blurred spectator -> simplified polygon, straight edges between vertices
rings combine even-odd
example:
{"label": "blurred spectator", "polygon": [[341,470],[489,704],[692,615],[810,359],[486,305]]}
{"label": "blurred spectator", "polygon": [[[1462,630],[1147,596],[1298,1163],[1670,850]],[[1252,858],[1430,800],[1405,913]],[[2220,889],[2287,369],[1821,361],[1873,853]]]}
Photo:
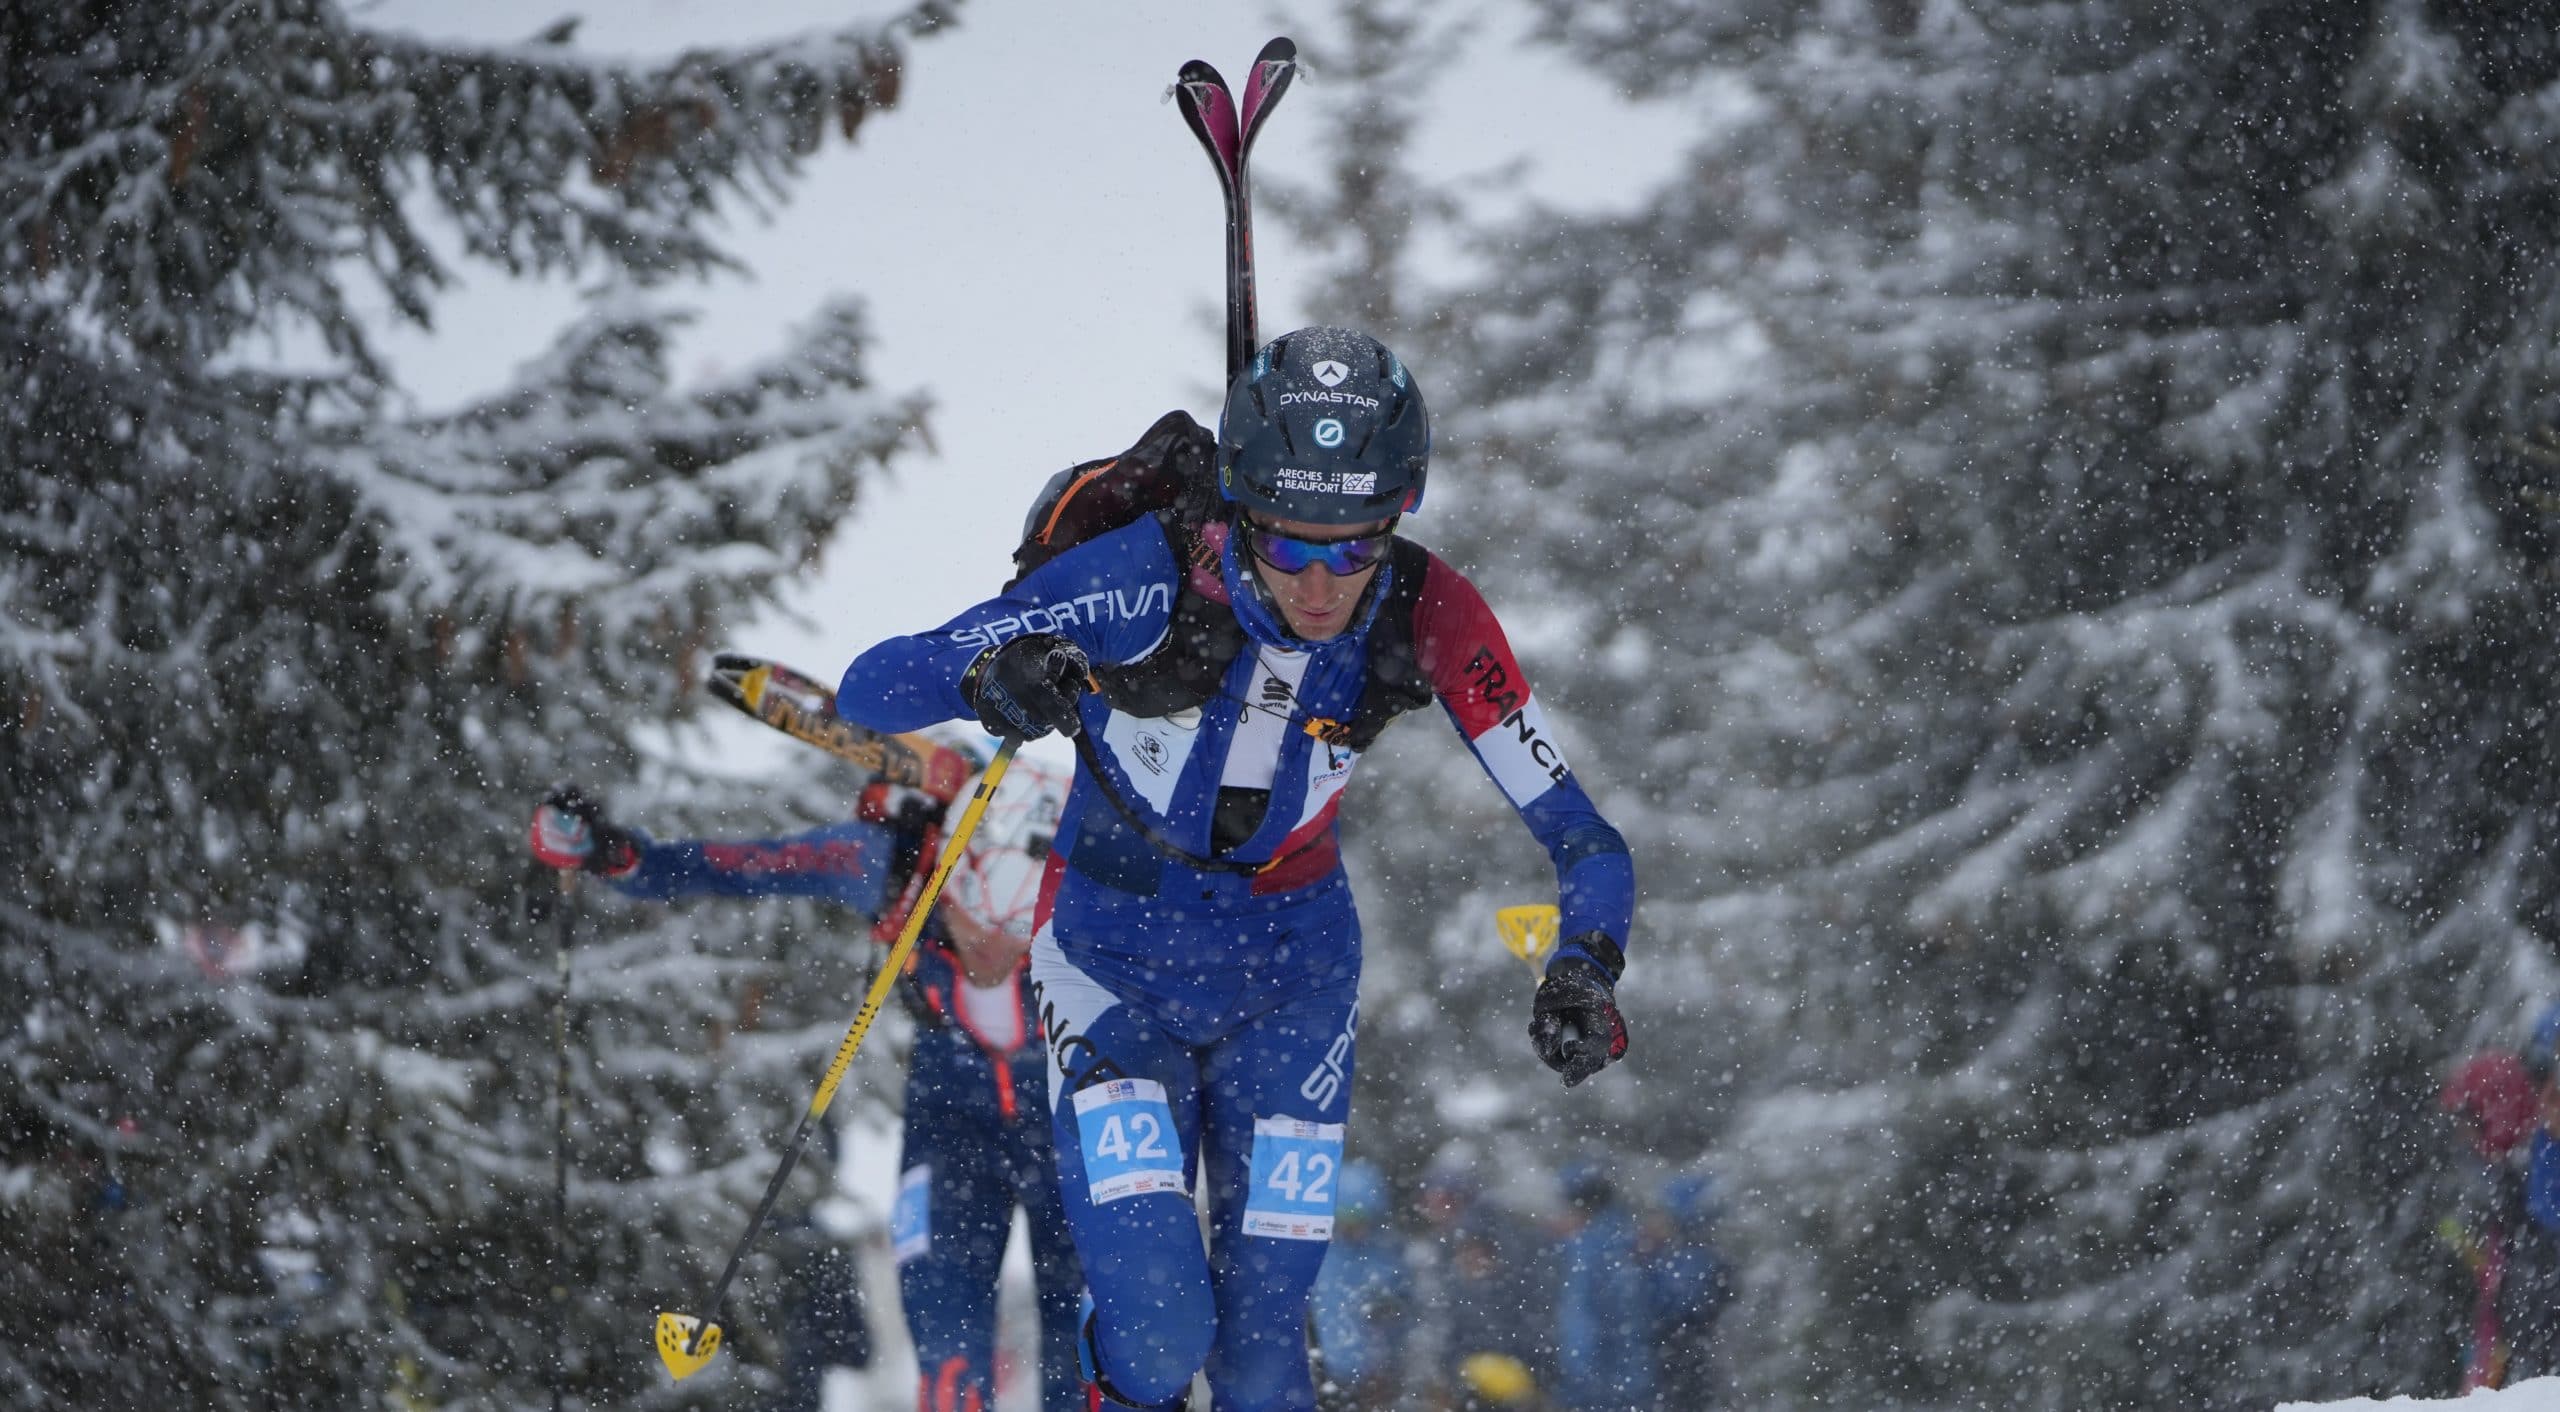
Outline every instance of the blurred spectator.
{"label": "blurred spectator", "polygon": [[1332,1239],[1312,1291],[1312,1313],[1324,1379],[1338,1387],[1343,1405],[1365,1412],[1382,1412],[1397,1405],[1401,1395],[1401,1370],[1411,1289],[1399,1240],[1383,1221],[1388,1189],[1375,1165],[1357,1160],[1344,1163],[1339,1174]]}
{"label": "blurred spectator", "polygon": [[1535,1391],[1552,1342],[1552,1267],[1533,1259],[1521,1223],[1485,1203],[1470,1154],[1453,1147],[1425,1173],[1416,1202],[1421,1225],[1406,1246],[1414,1312],[1407,1350],[1408,1384],[1424,1391],[1424,1404],[1438,1412],[1543,1407]]}
{"label": "blurred spectator", "polygon": [[1656,1323],[1638,1251],[1638,1225],[1604,1166],[1586,1161],[1569,1164],[1560,1175],[1566,1207],[1558,1250],[1559,1280],[1555,1313],[1556,1401],[1569,1412],[1647,1412],[1656,1396],[1652,1338]]}
{"label": "blurred spectator", "polygon": [[2560,1137],[2560,1066],[2555,1066],[2555,1048],[2560,1048],[2560,1005],[2540,1017],[2521,1060],[2534,1092],[2533,1130],[2523,1147],[2520,1218],[2510,1216],[2512,1235],[2496,1307],[2507,1354],[2505,1386],[2530,1378],[2560,1375]]}
{"label": "blurred spectator", "polygon": [[2476,1162],[2476,1178],[2459,1214],[2446,1217],[2439,1232],[2459,1252],[2475,1283],[2468,1351],[2460,1387],[2463,1392],[2503,1385],[2508,1346],[2501,1328],[2502,1289],[2512,1248],[2524,1229],[2523,1154],[2536,1122],[2536,1089],[2523,1060],[2511,1052],[2495,1051],[2475,1056],[2464,1062],[2440,1092],[2441,1107],[2453,1117]]}
{"label": "blurred spectator", "polygon": [[1712,1239],[1718,1214],[1713,1179],[1703,1174],[1677,1174],[1659,1189],[1659,1221],[1648,1242],[1646,1269],[1653,1287],[1653,1303],[1659,1319],[1656,1332],[1657,1406],[1668,1412],[1696,1412],[1725,1405],[1729,1399],[1716,1342],[1717,1323],[1732,1293],[1730,1269]]}
{"label": "blurred spectator", "polygon": [[1552,1406],[1537,1391],[1536,1378],[1524,1362],[1507,1354],[1484,1352],[1470,1355],[1459,1364],[1455,1404],[1456,1412],[1544,1412]]}

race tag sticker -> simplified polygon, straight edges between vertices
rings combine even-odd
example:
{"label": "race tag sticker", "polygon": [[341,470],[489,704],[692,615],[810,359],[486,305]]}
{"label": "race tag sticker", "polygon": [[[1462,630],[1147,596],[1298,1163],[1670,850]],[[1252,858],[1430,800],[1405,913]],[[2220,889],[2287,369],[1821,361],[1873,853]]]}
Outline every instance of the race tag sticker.
{"label": "race tag sticker", "polygon": [[1159,1192],[1186,1194],[1183,1158],[1163,1085],[1146,1079],[1116,1079],[1077,1090],[1073,1095],[1088,1194],[1095,1204]]}
{"label": "race tag sticker", "polygon": [[1344,1125],[1265,1117],[1256,1120],[1251,1162],[1251,1189],[1241,1227],[1245,1235],[1328,1242],[1332,1235],[1336,1183],[1344,1142]]}
{"label": "race tag sticker", "polygon": [[930,1246],[931,1225],[930,1198],[932,1168],[928,1164],[908,1168],[902,1175],[890,1217],[890,1233],[894,1262],[902,1265],[927,1253]]}

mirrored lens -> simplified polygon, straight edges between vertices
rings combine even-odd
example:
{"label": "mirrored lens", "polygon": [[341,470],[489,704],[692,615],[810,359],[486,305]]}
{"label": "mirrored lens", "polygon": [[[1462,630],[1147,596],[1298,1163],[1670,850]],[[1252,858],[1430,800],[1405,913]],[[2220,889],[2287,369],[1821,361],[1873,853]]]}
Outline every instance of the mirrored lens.
{"label": "mirrored lens", "polygon": [[1275,570],[1285,574],[1297,574],[1320,562],[1336,577],[1353,575],[1375,565],[1384,557],[1393,533],[1387,532],[1342,540],[1314,541],[1289,536],[1258,527],[1248,527],[1248,544],[1255,556]]}

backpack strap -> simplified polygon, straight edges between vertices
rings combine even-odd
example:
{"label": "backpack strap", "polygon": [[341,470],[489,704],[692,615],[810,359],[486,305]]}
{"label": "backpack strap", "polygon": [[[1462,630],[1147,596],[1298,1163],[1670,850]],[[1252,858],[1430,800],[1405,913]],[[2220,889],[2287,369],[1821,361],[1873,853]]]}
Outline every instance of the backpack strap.
{"label": "backpack strap", "polygon": [[[1126,800],[1114,785],[1087,731],[1074,736],[1074,746],[1094,786],[1111,808],[1156,851],[1175,861],[1202,871],[1247,875],[1258,874],[1297,854],[1292,854],[1256,863],[1196,854],[1161,834],[1140,811]],[[1071,853],[1068,866],[1075,866]]]}
{"label": "backpack strap", "polygon": [[[1129,664],[1093,664],[1092,673],[1105,700],[1117,710],[1141,718],[1160,717],[1203,704],[1220,692],[1226,672],[1245,647],[1246,633],[1227,601],[1202,593],[1196,585],[1197,574],[1185,573],[1177,588],[1164,642],[1145,657]],[[1201,551],[1196,525],[1185,523],[1179,508],[1158,511],[1156,515],[1177,555],[1189,561]]]}
{"label": "backpack strap", "polygon": [[1392,543],[1392,578],[1388,595],[1379,606],[1367,634],[1367,677],[1350,719],[1343,728],[1341,742],[1353,750],[1366,751],[1397,716],[1430,705],[1436,696],[1420,665],[1414,623],[1431,560],[1428,550],[1400,537]]}

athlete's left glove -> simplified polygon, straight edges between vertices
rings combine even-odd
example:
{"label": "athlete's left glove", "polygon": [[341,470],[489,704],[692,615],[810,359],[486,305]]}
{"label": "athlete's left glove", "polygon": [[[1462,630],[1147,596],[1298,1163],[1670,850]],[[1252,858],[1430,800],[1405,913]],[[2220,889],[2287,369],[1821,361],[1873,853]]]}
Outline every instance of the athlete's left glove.
{"label": "athlete's left glove", "polygon": [[1622,949],[1603,932],[1590,931],[1568,939],[1559,946],[1536,992],[1529,1034],[1540,1061],[1563,1076],[1566,1086],[1575,1086],[1625,1055],[1628,1045],[1627,1027],[1613,1000],[1616,973],[1623,968]]}
{"label": "athlete's left glove", "polygon": [[613,878],[624,877],[636,869],[640,861],[636,836],[606,819],[602,806],[571,784],[554,785],[534,811],[528,835],[528,846],[539,862],[559,870],[579,869]]}
{"label": "athlete's left glove", "polygon": [[1076,645],[1055,633],[1032,633],[1005,641],[982,652],[965,671],[960,687],[989,732],[1031,741],[1056,730],[1072,736],[1082,730],[1076,702],[1090,683],[1088,659]]}

